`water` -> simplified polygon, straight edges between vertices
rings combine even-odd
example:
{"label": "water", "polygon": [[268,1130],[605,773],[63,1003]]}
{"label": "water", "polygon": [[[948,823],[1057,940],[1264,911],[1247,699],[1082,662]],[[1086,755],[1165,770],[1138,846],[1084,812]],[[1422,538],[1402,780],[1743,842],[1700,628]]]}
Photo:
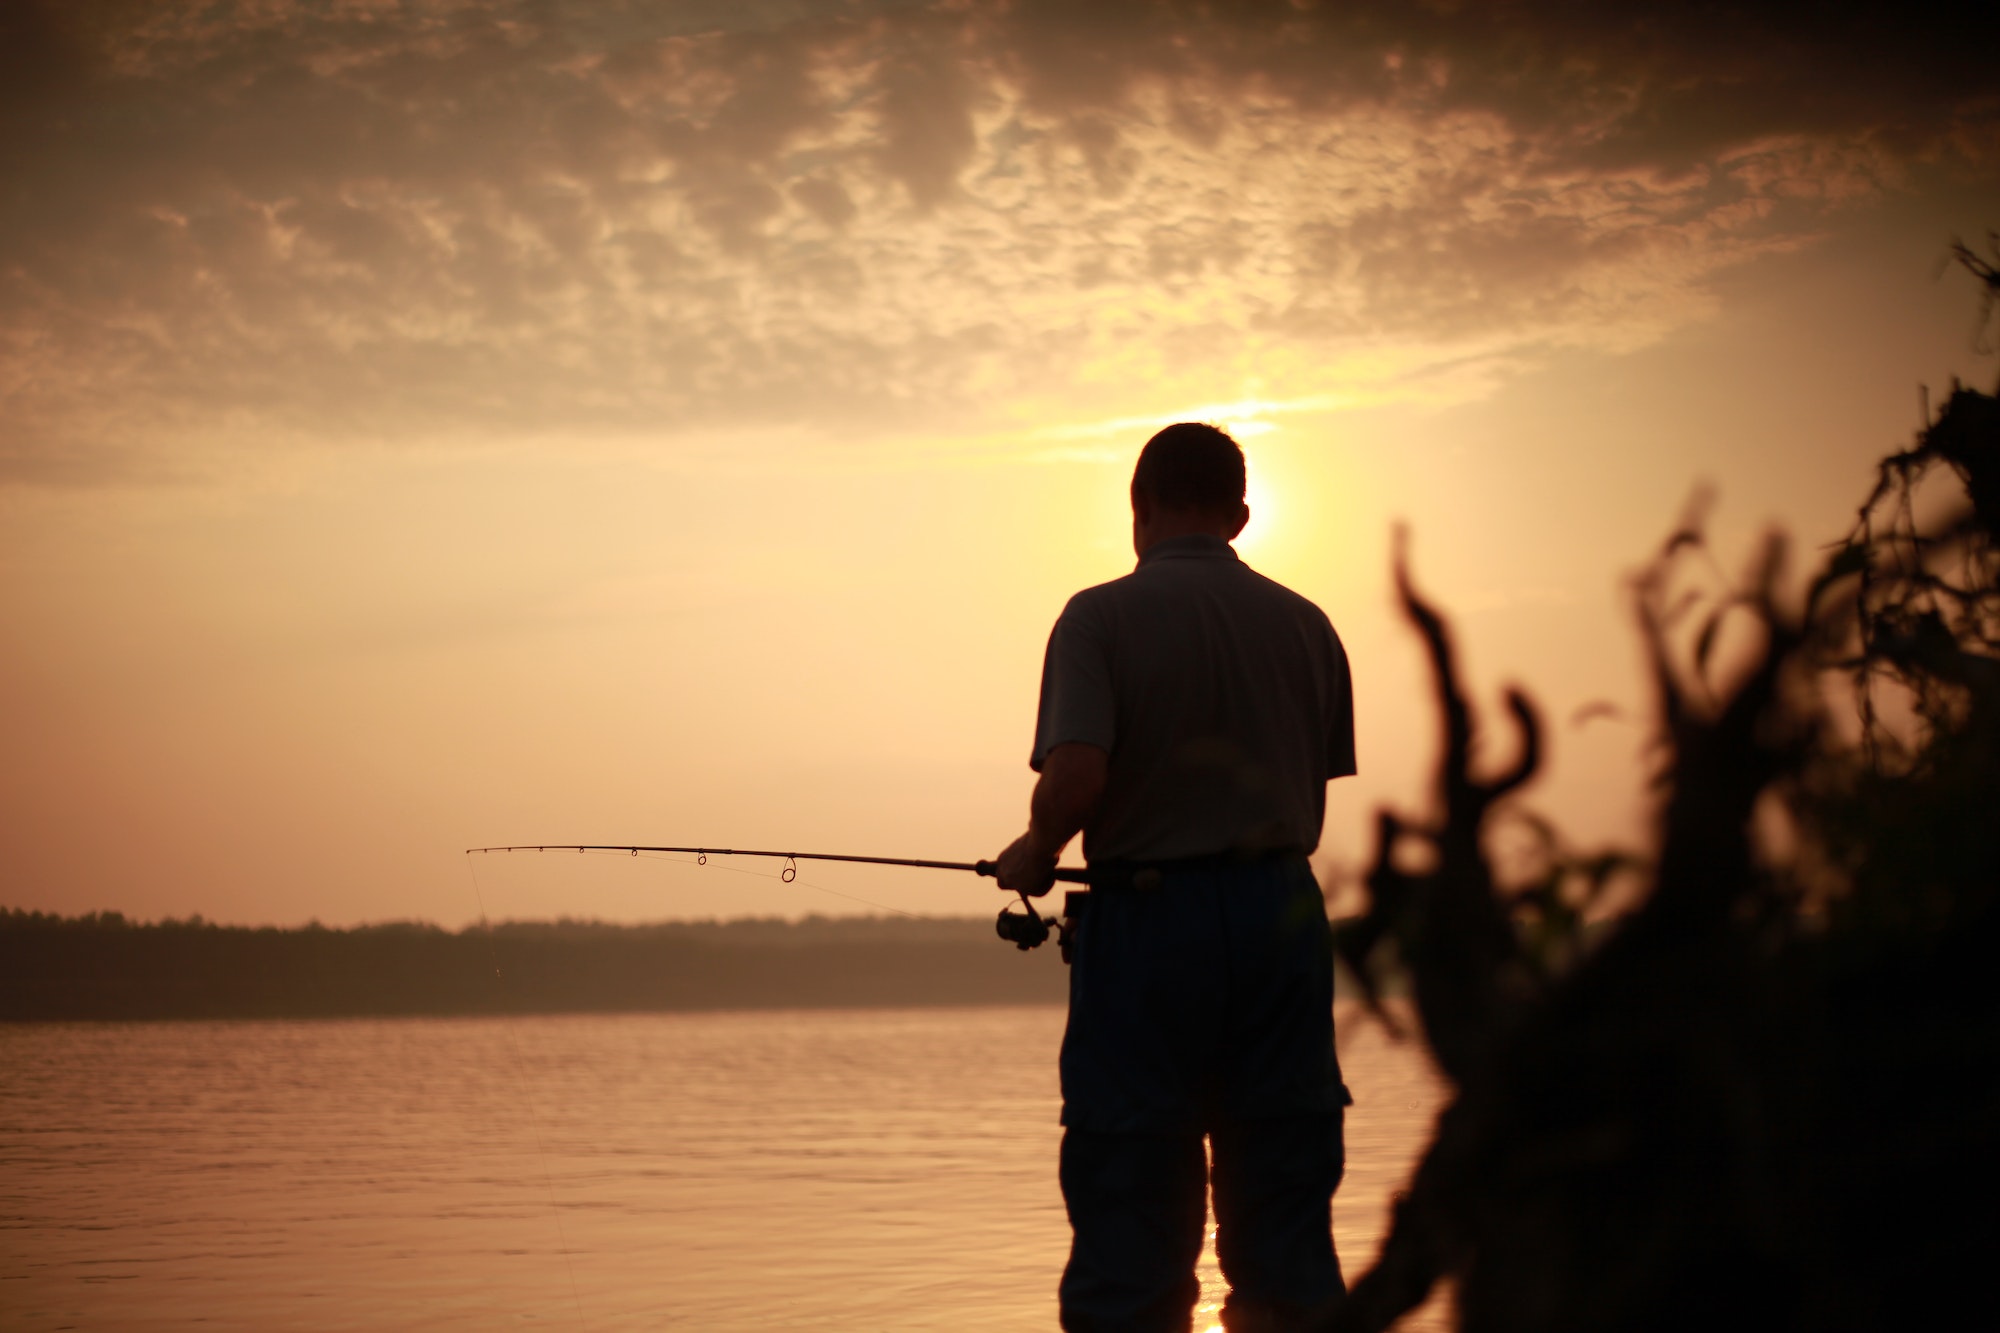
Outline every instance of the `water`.
{"label": "water", "polygon": [[[0,1324],[11,1329],[436,1329],[528,1326],[570,1328],[1051,1330],[1068,1233],[1055,1180],[1059,1007],[356,1021],[19,1026],[0,1028]],[[1359,1102],[1349,1114],[1347,1179],[1336,1202],[1336,1239],[1351,1276],[1377,1248],[1388,1202],[1426,1139],[1440,1090],[1415,1051],[1388,1045],[1372,1026],[1345,1022],[1342,1059]],[[1208,1253],[1198,1330],[1210,1325],[1223,1288]],[[1441,1327],[1433,1308],[1405,1326]]]}

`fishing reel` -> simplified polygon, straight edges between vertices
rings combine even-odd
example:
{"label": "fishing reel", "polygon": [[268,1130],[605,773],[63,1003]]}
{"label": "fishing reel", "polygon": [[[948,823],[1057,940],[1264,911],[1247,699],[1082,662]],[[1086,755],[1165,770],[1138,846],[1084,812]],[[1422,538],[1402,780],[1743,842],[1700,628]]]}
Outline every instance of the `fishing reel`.
{"label": "fishing reel", "polygon": [[996,932],[1001,940],[1014,944],[1017,949],[1025,951],[1041,946],[1048,940],[1053,929],[1059,928],[1056,919],[1042,917],[1023,897],[1022,904],[1025,910],[1016,912],[1011,902],[1001,909],[996,920]]}
{"label": "fishing reel", "polygon": [[1059,946],[1064,964],[1071,961],[1073,948],[1091,896],[1086,889],[1065,892],[1062,918],[1040,916],[1025,893],[1021,898],[1021,911],[1014,911],[1012,902],[1001,909],[996,920],[996,932],[1001,939],[1015,945],[1018,950],[1027,951],[1046,943],[1053,932]]}

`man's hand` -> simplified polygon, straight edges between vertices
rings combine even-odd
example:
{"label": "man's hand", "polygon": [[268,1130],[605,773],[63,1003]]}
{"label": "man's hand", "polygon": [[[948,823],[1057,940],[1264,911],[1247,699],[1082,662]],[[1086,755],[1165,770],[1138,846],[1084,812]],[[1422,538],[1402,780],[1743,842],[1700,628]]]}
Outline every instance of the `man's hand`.
{"label": "man's hand", "polygon": [[1032,796],[1030,828],[995,858],[998,884],[1003,891],[1044,894],[1053,882],[1052,873],[1062,849],[1087,823],[1103,794],[1108,768],[1108,753],[1096,745],[1072,742],[1054,746],[1045,758],[1042,773]]}
{"label": "man's hand", "polygon": [[1034,897],[1046,893],[1053,883],[1052,873],[1060,854],[1044,851],[1031,831],[1023,834],[1001,852],[995,860],[997,885],[1004,891],[1025,893]]}

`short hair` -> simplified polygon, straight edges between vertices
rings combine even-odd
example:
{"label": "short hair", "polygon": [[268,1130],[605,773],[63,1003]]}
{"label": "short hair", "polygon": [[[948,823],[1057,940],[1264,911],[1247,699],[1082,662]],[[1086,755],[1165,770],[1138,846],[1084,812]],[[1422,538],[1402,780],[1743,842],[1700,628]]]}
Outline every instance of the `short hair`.
{"label": "short hair", "polygon": [[1156,433],[1143,448],[1130,483],[1135,495],[1143,493],[1161,507],[1212,512],[1231,511],[1244,502],[1246,491],[1246,467],[1243,452],[1230,435],[1211,424],[1185,422],[1171,425]]}

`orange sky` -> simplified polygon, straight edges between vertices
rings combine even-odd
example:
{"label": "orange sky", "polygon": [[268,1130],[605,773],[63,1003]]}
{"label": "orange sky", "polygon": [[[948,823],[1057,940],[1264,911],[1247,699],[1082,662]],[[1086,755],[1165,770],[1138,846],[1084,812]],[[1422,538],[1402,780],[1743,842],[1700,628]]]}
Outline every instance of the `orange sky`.
{"label": "orange sky", "polygon": [[[1640,817],[1641,690],[1620,589],[1702,479],[1717,485],[1725,554],[1773,520],[1813,544],[1840,534],[1877,458],[1918,424],[1918,385],[1995,376],[1975,347],[1972,284],[1935,273],[1948,239],[2000,225],[1996,84],[1976,39],[1842,19],[1786,35],[1715,9],[1666,6],[1645,30],[1533,3],[1447,21],[1405,5],[1241,5],[1196,21],[1157,7],[845,5],[480,5],[71,6],[18,10],[0,83],[0,624],[0,905],[281,923],[475,915],[463,846],[531,840],[688,841],[950,858],[991,855],[1023,822],[1035,679],[1046,629],[1069,592],[1130,568],[1123,490],[1136,449],[1157,424],[1196,416],[1237,428],[1252,461],[1251,563],[1319,599],[1347,639],[1361,700],[1361,777],[1333,788],[1325,854],[1355,859],[1373,805],[1417,799],[1433,742],[1419,658],[1386,602],[1389,530],[1408,520],[1421,580],[1451,609],[1478,685],[1525,681],[1557,723],[1552,768],[1532,797],[1586,839],[1630,835]],[[518,859],[479,870],[490,910],[622,919],[870,910],[853,900],[706,867]],[[812,869],[803,879],[903,911],[985,911],[992,889],[962,876]],[[1574,729],[1564,719],[1602,697],[1630,715]]]}

